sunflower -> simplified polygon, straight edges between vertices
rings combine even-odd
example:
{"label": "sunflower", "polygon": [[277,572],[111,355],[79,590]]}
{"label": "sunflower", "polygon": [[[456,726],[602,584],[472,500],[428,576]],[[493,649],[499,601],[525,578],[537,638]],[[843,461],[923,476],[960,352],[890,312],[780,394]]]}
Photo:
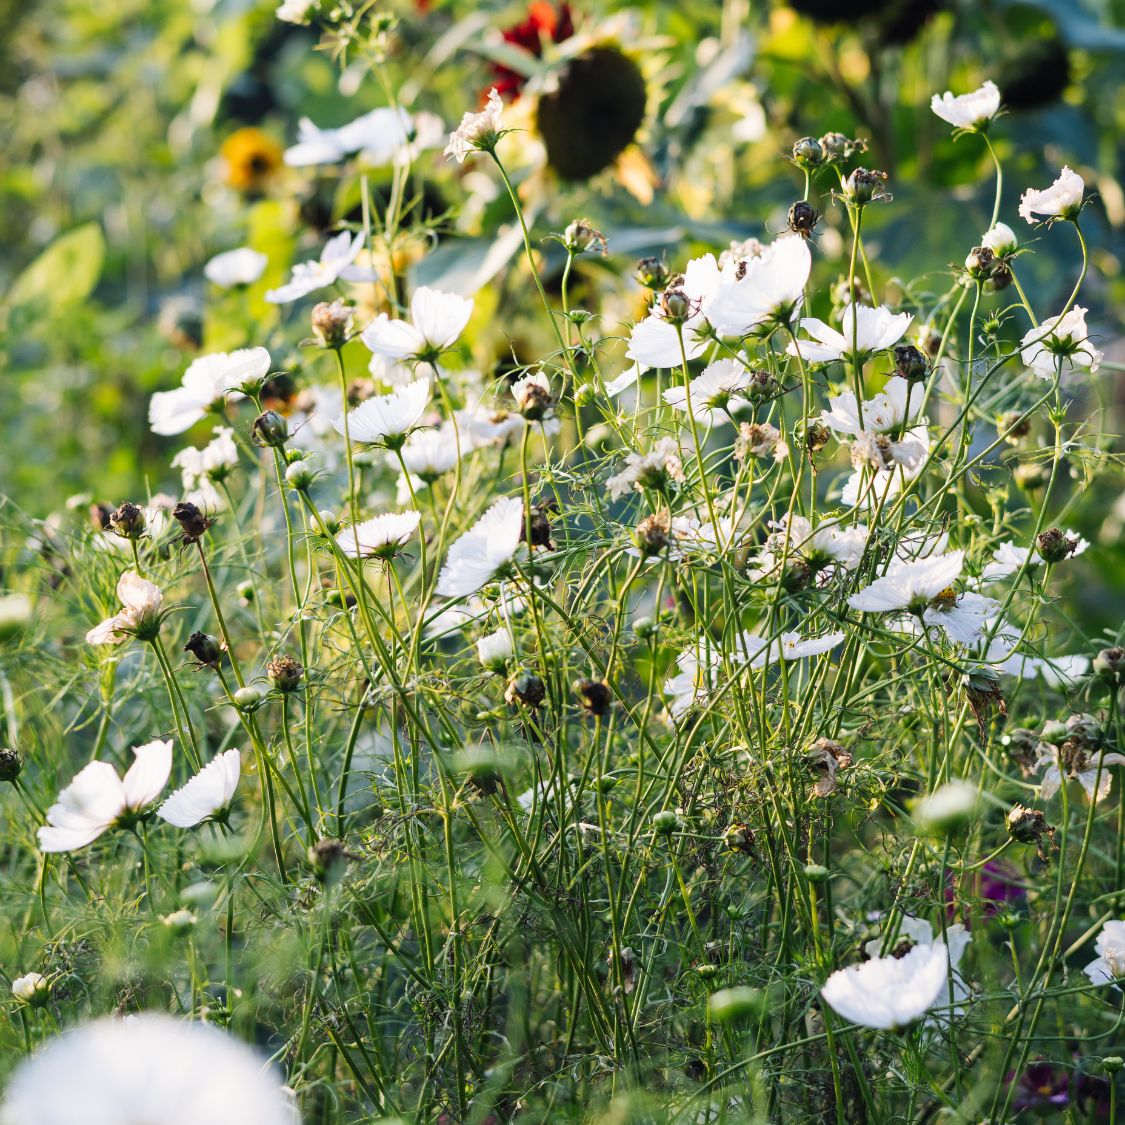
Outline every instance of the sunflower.
{"label": "sunflower", "polygon": [[225,165],[225,178],[229,186],[247,194],[259,194],[282,164],[282,147],[259,129],[245,126],[228,136],[220,148],[220,153]]}

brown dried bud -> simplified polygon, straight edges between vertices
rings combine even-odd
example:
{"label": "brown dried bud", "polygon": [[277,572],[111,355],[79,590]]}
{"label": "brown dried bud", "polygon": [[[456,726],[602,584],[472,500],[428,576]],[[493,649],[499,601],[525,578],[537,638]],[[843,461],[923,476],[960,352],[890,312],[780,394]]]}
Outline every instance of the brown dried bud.
{"label": "brown dried bud", "polygon": [[180,501],[173,510],[173,517],[179,524],[184,534],[183,541],[186,546],[198,541],[212,524],[212,520],[205,516],[201,510],[193,503],[186,501]]}
{"label": "brown dried bud", "polygon": [[583,680],[575,682],[574,689],[584,709],[596,717],[601,717],[608,713],[612,698],[610,690],[604,681]]}
{"label": "brown dried bud", "polygon": [[531,547],[540,547],[550,550],[554,549],[555,545],[551,538],[550,531],[549,510],[546,506],[537,505],[532,508],[530,520],[521,523],[519,542],[527,542],[528,525],[530,523]]}
{"label": "brown dried bud", "polygon": [[809,238],[822,217],[807,201],[801,200],[792,204],[788,213],[788,229],[804,238]]}
{"label": "brown dried bud", "polygon": [[193,656],[200,666],[218,669],[222,658],[222,647],[216,639],[200,631],[192,632],[183,650]]}
{"label": "brown dried bud", "polygon": [[1044,560],[1049,563],[1056,563],[1062,561],[1074,553],[1080,545],[1080,540],[1076,537],[1068,535],[1057,527],[1051,527],[1036,536],[1036,546],[1039,553]]}
{"label": "brown dried bud", "polygon": [[807,452],[812,455],[823,449],[828,443],[831,437],[831,431],[828,426],[818,420],[810,420],[805,428],[804,433],[805,444]]}
{"label": "brown dried bud", "polygon": [[278,690],[286,693],[294,691],[300,686],[304,673],[304,668],[300,661],[290,655],[282,655],[270,661],[267,666],[267,672],[274,685]]}
{"label": "brown dried bud", "polygon": [[1056,830],[1047,823],[1045,815],[1042,811],[1028,808],[1018,803],[1012,807],[1006,817],[1006,827],[1011,838],[1020,843],[1036,845],[1039,858],[1045,861],[1048,855],[1047,844],[1053,842]]}
{"label": "brown dried bud", "polygon": [[521,669],[514,674],[509,681],[505,693],[505,701],[512,706],[520,705],[536,708],[542,704],[545,698],[546,690],[543,680],[535,674],[525,669]]}
{"label": "brown dried bud", "polygon": [[0,750],[0,782],[14,782],[22,770],[23,763],[22,758],[17,750],[3,746]]}
{"label": "brown dried bud", "polygon": [[894,352],[897,374],[912,383],[919,382],[925,379],[929,371],[929,365],[920,349],[912,345],[900,345],[895,347]]}
{"label": "brown dried bud", "polygon": [[982,280],[990,274],[994,256],[993,251],[987,247],[977,246],[972,249],[965,260],[965,268],[968,276],[976,280]]}
{"label": "brown dried bud", "polygon": [[348,851],[343,842],[337,839],[320,839],[308,850],[308,858],[318,881],[327,886],[336,885],[344,875],[348,862],[360,857]]}
{"label": "brown dried bud", "polygon": [[836,775],[838,771],[849,767],[852,763],[852,756],[841,743],[823,737],[816,740],[805,755],[806,764],[812,773],[819,778],[813,788],[813,795],[819,797],[828,797],[837,787]]}
{"label": "brown dried bud", "polygon": [[327,348],[338,350],[348,341],[353,319],[353,310],[340,299],[329,302],[320,302],[314,306],[311,315],[312,330],[316,339]]}
{"label": "brown dried bud", "polygon": [[147,525],[147,517],[143,508],[133,503],[125,501],[109,515],[109,526],[115,534],[124,539],[131,540],[139,540],[143,535]]}
{"label": "brown dried bud", "polygon": [[1032,420],[1024,411],[1012,410],[1001,415],[997,422],[997,429],[1007,443],[1014,446],[1021,444],[1022,440],[1030,435],[1032,431]]}
{"label": "brown dried bud", "polygon": [[659,554],[665,550],[671,541],[671,518],[669,512],[663,511],[646,517],[639,522],[634,533],[634,541],[643,555],[648,556]]}

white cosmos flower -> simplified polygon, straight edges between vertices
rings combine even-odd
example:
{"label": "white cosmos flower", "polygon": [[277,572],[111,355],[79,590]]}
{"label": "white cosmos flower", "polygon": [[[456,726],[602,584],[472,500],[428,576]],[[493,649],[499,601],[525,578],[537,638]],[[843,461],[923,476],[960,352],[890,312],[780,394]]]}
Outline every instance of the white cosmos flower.
{"label": "white cosmos flower", "polygon": [[[457,435],[448,421],[440,427],[415,430],[408,437],[400,451],[407,470],[428,484],[456,467],[459,459]],[[388,463],[397,467],[397,459],[388,454]]]}
{"label": "white cosmos flower", "polygon": [[616,500],[633,490],[642,493],[647,486],[663,492],[671,482],[683,481],[684,475],[678,444],[675,438],[665,436],[658,439],[648,454],[628,453],[623,471],[606,479],[606,488],[610,498]]}
{"label": "white cosmos flower", "polygon": [[950,960],[944,941],[918,945],[901,957],[875,957],[832,973],[819,994],[837,1013],[850,1022],[871,1028],[889,1030],[904,1028],[920,1019],[947,994]]}
{"label": "white cosmos flower", "polygon": [[307,25],[319,9],[319,0],[283,0],[274,13],[278,20],[296,25]]}
{"label": "white cosmos flower", "polygon": [[385,513],[355,525],[343,528],[336,536],[336,541],[343,553],[349,557],[390,559],[401,550],[417,531],[420,523],[420,512],[408,510],[400,513]]}
{"label": "white cosmos flower", "polygon": [[384,312],[362,332],[362,341],[375,354],[393,360],[431,358],[454,345],[470,319],[474,303],[472,299],[423,286],[415,290],[411,300],[411,322],[390,319]]}
{"label": "white cosmos flower", "polygon": [[1021,358],[1023,363],[1043,379],[1053,379],[1061,358],[1064,369],[1087,368],[1093,373],[1098,369],[1103,355],[1089,343],[1085,308],[1075,306],[1066,313],[1046,319],[1037,327],[1030,329],[1021,340]]}
{"label": "white cosmos flower", "polygon": [[507,662],[514,654],[514,644],[510,631],[504,626],[492,633],[479,637],[476,647],[479,661],[485,668],[494,672],[502,672]]}
{"label": "white cosmos flower", "polygon": [[799,356],[807,362],[826,362],[852,356],[855,352],[862,356],[889,348],[898,342],[906,332],[913,318],[909,313],[894,314],[884,306],[873,308],[865,305],[849,303],[844,309],[841,318],[842,331],[837,331],[817,318],[801,318],[800,327],[814,339],[789,342],[788,351],[790,355]]}
{"label": "white cosmos flower", "polygon": [[[709,344],[704,331],[707,327],[703,309],[718,291],[722,281],[719,267],[714,255],[708,254],[688,262],[684,271],[682,289],[690,304],[690,314],[682,325],[684,350],[689,360],[700,356]],[[680,367],[682,362],[680,340],[676,326],[664,318],[658,298],[648,316],[633,327],[626,355],[642,370],[652,367],[665,368]]]}
{"label": "white cosmos flower", "polygon": [[473,594],[495,577],[516,556],[524,526],[524,509],[522,499],[509,497],[497,500],[474,525],[451,545],[438,579],[437,594],[442,597],[457,598]]}
{"label": "white cosmos flower", "polygon": [[771,534],[767,537],[763,550],[758,553],[748,574],[754,579],[761,580],[775,575],[789,557],[799,556],[807,560],[811,567],[818,569],[835,564],[848,571],[856,569],[862,560],[869,534],[867,526],[863,524],[843,525],[826,520],[817,525],[815,529],[807,518],[796,515],[770,522]]}
{"label": "white cosmos flower", "polygon": [[388,164],[410,140],[411,118],[405,110],[382,107],[368,112],[341,127],[321,129],[305,116],[299,120],[297,143],[285,151],[284,162],[291,167],[303,167],[338,163],[357,153],[362,153],[371,164]]}
{"label": "white cosmos flower", "polygon": [[940,599],[923,612],[923,620],[926,625],[940,627],[955,644],[974,644],[982,638],[988,625],[1001,607],[998,602],[971,591],[965,591],[952,598]]}
{"label": "white cosmos flower", "polygon": [[229,808],[240,779],[240,751],[235,747],[218,755],[183,786],[166,799],[158,809],[156,815],[175,827],[190,828],[215,817]]}
{"label": "white cosmos flower", "polygon": [[703,313],[720,335],[743,336],[765,322],[788,321],[801,301],[811,270],[811,254],[806,240],[798,235],[790,235],[775,240],[757,256],[748,260],[741,279],[724,270],[722,285],[704,300]]}
{"label": "white cosmos flower", "polygon": [[[948,953],[949,966],[952,978],[952,997],[955,1005],[969,998],[969,989],[959,969],[960,963],[972,939],[970,933],[962,923],[954,923],[947,926],[943,937]],[[895,952],[901,952],[903,944],[908,943],[912,947],[934,945],[934,929],[928,921],[904,914],[900,920],[895,943]],[[878,957],[882,948],[883,938],[877,938],[865,943],[864,949],[869,957]],[[949,988],[944,991],[944,1004],[949,1002]],[[951,1014],[955,1016],[961,1014],[961,1008],[957,1006]],[[935,1005],[941,1008],[942,1002]]]}
{"label": "white cosmos flower", "polygon": [[133,1016],[104,1018],[56,1036],[17,1069],[0,1106],[0,1124],[12,1125],[224,1125],[298,1125],[298,1117],[276,1073],[254,1051],[228,1033],[201,1022],[152,1013]]}
{"label": "white cosmos flower", "polygon": [[920,604],[927,605],[937,596],[945,592],[962,572],[964,551],[958,550],[944,555],[928,557],[912,561],[894,560],[890,565],[887,573],[848,598],[848,604],[854,609],[866,612],[884,612],[908,609]]}
{"label": "white cosmos flower", "polygon": [[981,245],[1000,257],[1008,256],[1018,248],[1018,240],[1012,228],[1002,222],[998,222],[981,238]]}
{"label": "white cosmos flower", "polygon": [[156,627],[162,603],[162,590],[133,571],[126,571],[119,578],[116,589],[117,597],[123,607],[118,613],[103,621],[86,633],[86,642],[93,645],[123,643],[130,635]]}
{"label": "white cosmos flower", "polygon": [[838,434],[858,435],[862,432],[879,433],[895,430],[914,417],[921,407],[924,391],[922,385],[916,384],[912,387],[906,378],[894,376],[887,380],[882,392],[862,401],[862,423],[855,394],[849,390],[829,399],[829,408],[821,412],[820,421]]}
{"label": "white cosmos flower", "polygon": [[794,660],[822,654],[830,651],[844,641],[846,635],[842,632],[833,632],[813,637],[802,637],[798,632],[787,632],[780,635],[780,657],[785,660]]}
{"label": "white cosmos flower", "polygon": [[172,742],[156,740],[134,749],[135,760],[122,779],[110,762],[92,761],[78,773],[47,812],[47,824],[38,830],[39,845],[43,852],[65,852],[83,848],[116,824],[120,818],[139,812],[154,802],[167,782],[172,762]]}
{"label": "white cosmos flower", "polygon": [[215,353],[199,357],[185,370],[180,387],[171,391],[153,393],[149,407],[149,423],[153,432],[165,437],[184,432],[201,419],[211,410],[229,399],[236,400],[243,396],[236,389],[245,383],[261,380],[269,370],[271,358],[266,348],[254,347],[227,353]]}
{"label": "white cosmos flower", "polygon": [[977,129],[989,123],[996,115],[1000,107],[1000,92],[995,83],[989,80],[976,90],[962,96],[954,96],[950,90],[941,95],[933,94],[931,101],[931,109],[939,117],[956,128],[967,129]]}
{"label": "white cosmos flower", "polygon": [[337,281],[362,282],[375,280],[376,274],[368,268],[354,265],[364,242],[364,234],[361,230],[352,235],[345,231],[335,236],[327,242],[318,260],[310,260],[294,265],[288,282],[278,288],[267,291],[265,298],[269,303],[282,304],[293,302],[319,289],[334,285]]}
{"label": "white cosmos flower", "polygon": [[1040,796],[1046,801],[1057,794],[1063,783],[1064,777],[1077,780],[1091,801],[1098,804],[1109,796],[1112,786],[1112,776],[1108,767],[1118,765],[1125,765],[1125,754],[1104,752],[1093,754],[1077,749],[1070,757],[1053,744],[1041,741],[1037,747],[1038,759],[1034,768],[1044,770],[1040,785]]}
{"label": "white cosmos flower", "polygon": [[503,102],[494,86],[489,92],[484,110],[476,113],[470,112],[465,113],[459,126],[450,135],[444,155],[456,159],[458,163],[463,163],[467,156],[478,150],[482,143],[488,143],[502,130],[501,119]]}
{"label": "white cosmos flower", "polygon": [[13,979],[11,985],[11,995],[21,1003],[31,1005],[44,998],[49,992],[49,984],[43,975],[33,971]]}
{"label": "white cosmos flower", "polygon": [[[733,359],[721,359],[709,365],[690,382],[690,408],[697,425],[712,426],[732,422],[732,415],[751,405],[738,393],[749,385],[750,375],[743,364]],[[675,410],[687,414],[689,406],[689,392],[682,384],[667,388],[663,393],[664,401]]]}
{"label": "white cosmos flower", "polygon": [[384,395],[373,396],[348,412],[346,424],[342,416],[333,423],[337,432],[355,442],[375,445],[401,438],[416,427],[424,413],[430,398],[430,380],[426,376]]}
{"label": "white cosmos flower", "polygon": [[240,463],[232,429],[220,426],[215,428],[213,440],[204,448],[186,447],[172,459],[172,466],[180,469],[183,487],[186,493],[197,489],[204,480],[221,480]]}
{"label": "white cosmos flower", "polygon": [[205,264],[203,271],[205,278],[222,289],[251,284],[260,278],[268,262],[268,256],[247,247],[241,247],[214,256]]}
{"label": "white cosmos flower", "polygon": [[[1064,165],[1059,176],[1048,188],[1041,190],[1029,188],[1024,192],[1019,205],[1019,213],[1030,225],[1039,221],[1076,215],[1081,206],[1084,192],[1084,181],[1080,176]],[[1038,221],[1035,216],[1041,216]]]}
{"label": "white cosmos flower", "polygon": [[1121,978],[1125,976],[1125,921],[1117,920],[1109,920],[1104,923],[1095,943],[1096,959],[1085,966],[1083,971],[1094,985],[1110,984],[1116,987]]}
{"label": "white cosmos flower", "polygon": [[688,711],[692,706],[706,698],[715,685],[715,678],[722,659],[706,637],[701,637],[698,642],[683,650],[676,660],[677,673],[666,680],[663,688],[664,694],[671,697],[667,709],[673,718],[678,718]]}
{"label": "white cosmos flower", "polygon": [[996,671],[1020,679],[1034,679],[1040,676],[1047,687],[1058,690],[1071,688],[1090,671],[1091,660],[1086,656],[1078,654],[1061,655],[1052,657],[1040,657],[1012,652],[1016,637],[997,637],[989,647],[987,658],[990,663],[996,663]]}

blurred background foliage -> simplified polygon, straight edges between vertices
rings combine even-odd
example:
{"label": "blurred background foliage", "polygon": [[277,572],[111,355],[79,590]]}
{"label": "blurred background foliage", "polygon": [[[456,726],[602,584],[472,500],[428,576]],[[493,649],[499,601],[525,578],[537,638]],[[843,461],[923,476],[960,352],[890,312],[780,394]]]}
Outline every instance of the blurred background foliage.
{"label": "blurred background foliage", "polygon": [[[887,270],[945,288],[944,265],[961,260],[987,225],[994,185],[987,153],[975,137],[955,141],[927,106],[933,91],[963,92],[992,76],[1011,111],[993,132],[1007,171],[1002,217],[1035,238],[1014,212],[1022,188],[1047,185],[1064,162],[1079,170],[1097,196],[1084,221],[1095,256],[1083,300],[1110,360],[1121,360],[1118,316],[1125,292],[1121,271],[1124,0],[816,0],[642,5],[625,10],[580,0],[571,7],[434,0],[362,7],[368,40],[318,45],[313,31],[276,20],[272,4],[239,0],[4,0],[0,106],[7,161],[0,176],[0,349],[9,396],[0,423],[0,490],[31,515],[42,515],[76,492],[107,501],[173,487],[172,445],[148,432],[148,394],[174,385],[196,352],[263,343],[299,375],[302,358],[276,336],[278,310],[261,299],[296,257],[314,257],[333,223],[358,216],[357,183],[281,164],[300,117],[335,126],[387,101],[388,88],[411,112],[436,112],[448,128],[495,82],[512,101],[522,188],[540,236],[583,214],[608,235],[612,256],[585,268],[590,306],[604,271],[626,276],[641,253],[664,252],[672,263],[736,237],[775,235],[801,188],[801,174],[784,159],[796,137],[835,129],[870,140],[869,166],[886,169],[895,203],[869,210],[873,253]],[[415,169],[412,226],[389,249],[397,270],[414,267],[425,281],[498,277],[478,301],[476,349],[482,362],[519,352],[524,291],[481,263],[509,212],[479,171],[446,163],[436,148]],[[1021,261],[1032,300],[1043,309],[1060,301],[1072,283],[1078,258],[1070,239],[1038,236],[1035,255]],[[269,253],[267,274],[245,294],[209,292],[200,268],[212,254],[245,243]],[[599,72],[565,82],[573,44],[593,42],[614,55]],[[844,249],[842,210],[828,205],[817,241],[829,265]],[[609,165],[600,146],[616,128],[635,138]],[[373,170],[370,185],[377,212],[388,174]],[[633,118],[637,74],[645,86],[639,126]],[[1106,369],[1102,390],[1111,404],[1115,374]],[[637,306],[619,305],[622,323],[641,312]]]}

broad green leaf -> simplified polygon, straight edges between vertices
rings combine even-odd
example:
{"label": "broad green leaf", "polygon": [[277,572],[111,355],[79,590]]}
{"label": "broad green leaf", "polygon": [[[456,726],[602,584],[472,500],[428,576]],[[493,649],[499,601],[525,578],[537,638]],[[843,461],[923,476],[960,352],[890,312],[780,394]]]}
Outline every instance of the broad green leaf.
{"label": "broad green leaf", "polygon": [[62,234],[19,274],[8,293],[8,304],[13,308],[23,308],[38,305],[46,312],[53,312],[84,299],[92,292],[101,275],[106,249],[104,236],[99,224],[91,222]]}

